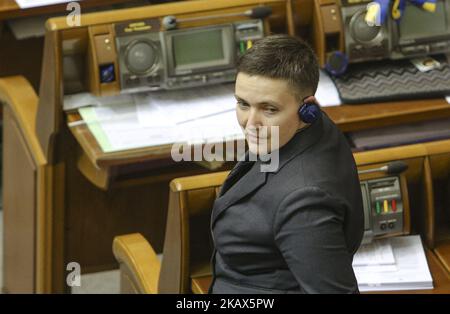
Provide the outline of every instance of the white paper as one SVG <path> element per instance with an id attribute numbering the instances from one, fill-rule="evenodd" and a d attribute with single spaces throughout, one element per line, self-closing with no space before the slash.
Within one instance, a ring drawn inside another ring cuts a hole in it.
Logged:
<path id="1" fill-rule="evenodd" d="M 322 107 L 335 106 L 341 105 L 342 103 L 338 93 L 338 91 L 334 83 L 328 75 L 327 73 L 320 69 L 320 75 L 318 87 L 315 96 L 319 103 Z"/>
<path id="2" fill-rule="evenodd" d="M 381 265 L 371 271 L 367 271 L 366 266 L 358 267 L 353 267 L 360 291 L 406 290 L 419 289 L 433 289 L 433 282 L 421 241 L 420 236 L 404 236 L 402 237 L 394 237 L 389 239 L 394 255 L 396 269 L 392 269 L 392 265 Z"/>
<path id="3" fill-rule="evenodd" d="M 90 127 L 100 127 L 107 138 L 109 145 L 105 146 L 104 142 L 97 139 L 105 152 L 110 152 L 149 146 L 156 146 L 171 143 L 175 137 L 173 128 L 160 126 L 154 127 L 142 127 L 139 122 L 137 111 L 134 102 L 130 103 L 115 104 L 108 106 L 102 106 L 89 109 L 94 111 L 96 117 L 95 120 L 87 120 L 83 110 L 79 110 L 84 120 Z"/>
<path id="4" fill-rule="evenodd" d="M 87 106 L 95 106 L 99 105 L 99 100 L 98 102 L 97 97 L 94 96 L 90 93 L 78 93 L 80 94 L 66 95 L 64 96 L 63 105 L 63 110 L 65 111 L 72 110 L 80 108 Z"/>
<path id="5" fill-rule="evenodd" d="M 29 8 L 42 6 L 46 6 L 50 5 L 63 3 L 74 2 L 73 0 L 72 1 L 70 0 L 16 0 L 16 2 L 19 6 L 20 8 L 24 9 Z M 77 0 L 78 3 L 81 0 Z"/>
<path id="6" fill-rule="evenodd" d="M 381 239 L 383 240 L 373 241 L 368 244 L 364 245 L 359 248 L 357 252 L 354 256 L 353 262 L 353 266 L 358 266 L 381 265 L 394 265 L 395 261 L 394 256 L 390 242 L 388 239 Z"/>
<path id="7" fill-rule="evenodd" d="M 419 71 L 423 72 L 427 72 L 441 67 L 441 66 L 440 62 L 429 56 L 424 57 L 414 58 L 410 59 L 410 61 Z"/>
<path id="8" fill-rule="evenodd" d="M 126 94 L 114 96 L 106 97 L 97 97 L 90 93 L 76 93 L 78 94 L 66 95 L 64 96 L 63 107 L 63 111 L 73 110 L 84 107 L 89 106 L 109 106 L 113 107 L 122 104 L 134 104 L 135 100 L 131 94 Z"/>
<path id="9" fill-rule="evenodd" d="M 184 138 L 189 145 L 200 141 L 208 143 L 220 142 L 232 139 L 244 139 L 244 136 L 240 126 L 237 121 L 235 110 L 229 111 L 219 114 L 201 119 L 196 120 L 178 125 L 178 129 L 182 130 L 187 134 L 191 134 Z"/>
<path id="10" fill-rule="evenodd" d="M 135 99 L 137 105 L 140 123 L 144 126 L 149 126 L 160 125 L 162 119 L 166 123 L 174 125 L 188 122 L 197 119 L 208 117 L 212 115 L 227 112 L 234 109 L 236 105 L 236 101 L 234 95 L 234 84 L 221 84 L 200 88 L 186 89 L 171 91 L 162 91 L 136 95 Z"/>
<path id="11" fill-rule="evenodd" d="M 179 143 L 195 144 L 199 143 L 220 143 L 230 140 L 243 140 L 244 136 L 236 118 L 235 109 L 235 101 L 232 90 L 229 86 L 215 87 L 208 86 L 197 91 L 185 91 L 185 98 L 182 91 L 176 91 L 172 95 L 152 92 L 141 94 L 133 94 L 123 95 L 106 100 L 105 98 L 92 98 L 88 95 L 80 95 L 80 102 L 92 103 L 97 102 L 97 107 L 79 109 L 80 113 L 96 137 L 96 131 L 101 134 L 96 138 L 104 152 L 109 152 L 168 144 Z M 215 96 L 211 96 L 211 90 L 220 91 Z M 67 99 L 69 106 L 74 99 Z"/>

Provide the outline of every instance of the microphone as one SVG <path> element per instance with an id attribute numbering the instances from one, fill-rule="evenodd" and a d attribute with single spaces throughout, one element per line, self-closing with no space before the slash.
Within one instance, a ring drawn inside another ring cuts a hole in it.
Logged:
<path id="1" fill-rule="evenodd" d="M 246 16 L 257 19 L 263 19 L 271 15 L 272 13 L 272 8 L 268 6 L 259 6 L 252 9 L 248 10 L 244 12 L 245 16 Z"/>
<path id="2" fill-rule="evenodd" d="M 165 16 L 162 20 L 162 24 L 166 30 L 176 29 L 177 23 L 182 22 L 187 22 L 205 20 L 219 18 L 229 17 L 244 16 L 257 19 L 263 19 L 267 17 L 272 14 L 272 8 L 269 6 L 260 6 L 247 10 L 245 12 L 229 13 L 220 15 L 204 16 L 198 17 L 186 18 L 177 20 L 176 16 Z"/>
<path id="3" fill-rule="evenodd" d="M 368 169 L 364 170 L 358 170 L 358 174 L 362 174 L 376 172 L 385 172 L 388 174 L 398 174 L 404 171 L 408 168 L 408 166 L 405 162 L 401 161 L 393 161 L 384 166 L 377 168 Z"/>
<path id="4" fill-rule="evenodd" d="M 165 16 L 162 20 L 162 24 L 164 28 L 164 29 L 168 30 L 175 29 L 177 24 L 177 21 L 175 16 Z"/>

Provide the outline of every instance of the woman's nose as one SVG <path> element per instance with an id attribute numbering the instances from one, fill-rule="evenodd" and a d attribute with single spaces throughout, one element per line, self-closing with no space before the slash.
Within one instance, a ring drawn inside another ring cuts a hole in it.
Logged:
<path id="1" fill-rule="evenodd" d="M 261 126 L 261 121 L 259 113 L 256 109 L 253 108 L 249 110 L 249 112 L 247 120 L 246 127 L 257 127 Z"/>

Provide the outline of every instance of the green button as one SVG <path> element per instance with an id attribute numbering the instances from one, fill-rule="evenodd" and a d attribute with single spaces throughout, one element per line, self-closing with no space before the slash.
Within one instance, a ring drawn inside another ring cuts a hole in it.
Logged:
<path id="1" fill-rule="evenodd" d="M 376 202 L 376 213 L 379 214 L 381 213 L 381 207 L 379 202 Z"/>
<path id="2" fill-rule="evenodd" d="M 246 49 L 245 48 L 245 44 L 242 40 L 240 43 L 240 49 L 241 53 L 244 53 Z"/>

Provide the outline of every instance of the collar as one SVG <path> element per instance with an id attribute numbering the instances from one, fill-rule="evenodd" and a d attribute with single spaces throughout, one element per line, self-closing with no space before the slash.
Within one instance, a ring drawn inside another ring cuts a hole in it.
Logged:
<path id="1" fill-rule="evenodd" d="M 282 167 L 292 159 L 300 154 L 315 143 L 319 141 L 322 135 L 323 131 L 323 118 L 324 113 L 322 112 L 321 116 L 313 123 L 308 126 L 297 131 L 291 139 L 287 143 L 277 150 L 279 155 L 279 166 L 275 172 L 275 173 L 279 171 Z M 257 161 L 268 165 L 271 161 L 270 158 L 268 161 L 263 161 L 259 160 Z M 271 155 L 277 152 L 272 150 Z M 248 151 L 245 156 L 248 157 Z"/>

